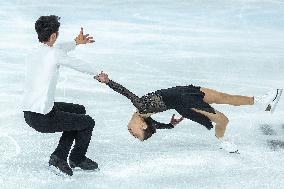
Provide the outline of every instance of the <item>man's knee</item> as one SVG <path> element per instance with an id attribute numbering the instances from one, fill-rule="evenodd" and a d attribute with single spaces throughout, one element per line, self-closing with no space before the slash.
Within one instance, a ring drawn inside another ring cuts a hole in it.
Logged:
<path id="1" fill-rule="evenodd" d="M 95 125 L 95 121 L 91 116 L 87 115 L 86 116 L 89 127 L 92 127 L 92 129 Z"/>
<path id="2" fill-rule="evenodd" d="M 86 108 L 82 105 L 78 105 L 80 113 L 82 114 L 86 114 Z"/>

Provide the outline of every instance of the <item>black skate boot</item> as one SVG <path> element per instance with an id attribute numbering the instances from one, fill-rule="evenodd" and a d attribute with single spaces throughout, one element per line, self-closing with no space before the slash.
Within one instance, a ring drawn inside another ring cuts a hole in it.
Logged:
<path id="1" fill-rule="evenodd" d="M 78 167 L 82 169 L 83 170 L 99 170 L 98 168 L 98 164 L 92 160 L 86 157 L 83 161 L 79 163 L 75 163 L 75 162 L 69 159 L 69 163 L 71 168 L 75 168 Z"/>
<path id="2" fill-rule="evenodd" d="M 60 176 L 64 174 L 67 175 L 71 176 L 73 175 L 73 171 L 72 170 L 69 166 L 67 162 L 67 161 L 64 160 L 57 157 L 56 155 L 52 154 L 50 157 L 49 164 L 50 168 L 52 166 L 56 168 L 56 169 L 60 171 L 59 172 L 57 171 L 53 171 L 57 173 L 54 173 Z"/>

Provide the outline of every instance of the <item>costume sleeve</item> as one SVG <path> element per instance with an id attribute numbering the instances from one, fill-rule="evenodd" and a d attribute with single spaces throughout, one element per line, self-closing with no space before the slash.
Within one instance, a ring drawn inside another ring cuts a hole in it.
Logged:
<path id="1" fill-rule="evenodd" d="M 143 103 L 138 96 L 133 93 L 123 86 L 122 85 L 111 80 L 107 83 L 108 86 L 116 92 L 124 96 L 129 99 L 130 99 L 133 104 L 139 111 L 143 109 Z"/>
<path id="2" fill-rule="evenodd" d="M 146 123 L 153 126 L 157 129 L 171 129 L 175 127 L 170 123 L 166 124 L 165 123 L 161 123 L 155 120 L 150 117 L 146 117 L 148 118 L 145 118 Z"/>
<path id="3" fill-rule="evenodd" d="M 84 73 L 91 75 L 95 75 L 97 73 L 95 69 L 93 64 L 89 63 L 79 59 L 72 57 L 68 56 L 65 52 L 60 50 L 61 51 L 57 51 L 57 63 L 60 65 L 65 66 L 78 71 Z"/>
<path id="4" fill-rule="evenodd" d="M 76 42 L 74 41 L 70 41 L 72 42 L 68 42 L 60 43 L 56 45 L 55 46 L 59 49 L 65 52 L 65 53 L 69 53 L 67 52 L 74 50 L 76 46 Z"/>

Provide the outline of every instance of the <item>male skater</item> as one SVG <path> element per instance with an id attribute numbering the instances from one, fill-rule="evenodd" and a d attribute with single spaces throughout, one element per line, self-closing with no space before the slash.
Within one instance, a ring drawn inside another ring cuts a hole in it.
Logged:
<path id="1" fill-rule="evenodd" d="M 83 28 L 73 42 L 62 44 L 57 47 L 54 45 L 58 37 L 60 24 L 60 17 L 53 15 L 49 16 L 42 16 L 35 22 L 35 29 L 37 33 L 40 44 L 34 53 L 28 57 L 27 64 L 25 93 L 23 100 L 24 116 L 26 123 L 37 131 L 43 133 L 63 132 L 58 145 L 54 152 L 50 155 L 49 165 L 55 167 L 62 173 L 72 176 L 73 172 L 71 168 L 79 167 L 84 170 L 94 170 L 98 168 L 98 164 L 85 156 L 91 139 L 93 129 L 95 125 L 95 121 L 87 114 L 84 106 L 70 103 L 58 102 L 54 102 L 55 92 L 59 71 L 61 65 L 66 66 L 87 74 L 94 75 L 94 70 L 89 69 L 85 63 L 80 60 L 67 56 L 67 52 L 74 49 L 76 45 L 85 44 L 94 42 L 93 37 L 83 34 Z M 75 139 L 75 145 L 69 156 L 69 160 L 70 168 L 67 162 L 68 154 Z"/>

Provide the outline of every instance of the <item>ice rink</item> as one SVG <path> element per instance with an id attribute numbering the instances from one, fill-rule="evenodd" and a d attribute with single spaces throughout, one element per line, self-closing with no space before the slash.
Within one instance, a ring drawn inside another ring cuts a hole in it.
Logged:
<path id="1" fill-rule="evenodd" d="M 0 2 L 0 164 L 0 189 L 7 189 L 121 189 L 182 189 L 186 188 L 231 189 L 283 189 L 284 182 L 284 100 L 281 101 L 275 114 L 271 115 L 254 107 L 234 107 L 219 105 L 213 106 L 228 116 L 230 121 L 226 134 L 237 144 L 241 154 L 228 154 L 218 149 L 214 135 L 214 130 L 208 131 L 203 127 L 189 120 L 184 121 L 174 129 L 160 131 L 147 141 L 141 142 L 134 138 L 128 133 L 127 124 L 134 109 L 130 101 L 87 75 L 62 67 L 55 100 L 84 104 L 87 108 L 87 112 L 97 121 L 87 156 L 99 162 L 100 172 L 84 172 L 76 169 L 73 177 L 66 179 L 56 176 L 47 169 L 49 157 L 57 145 L 60 134 L 40 134 L 28 126 L 24 121 L 20 106 L 23 91 L 25 60 L 31 48 L 38 43 L 33 24 L 39 16 L 53 14 L 61 16 L 61 27 L 58 42 L 71 41 L 78 35 L 81 26 L 89 33 L 95 37 L 96 42 L 92 45 L 80 46 L 69 55 L 88 61 L 97 72 L 104 70 L 113 79 L 140 95 L 159 89 L 180 85 L 192 84 L 240 95 L 261 95 L 273 88 L 284 88 L 284 0 L 214 0 L 178 0 L 140 1 L 122 0 L 118 1 L 88 0 L 84 1 L 72 0 L 9 0 Z M 152 116 L 162 122 L 169 122 L 173 110 Z"/>

